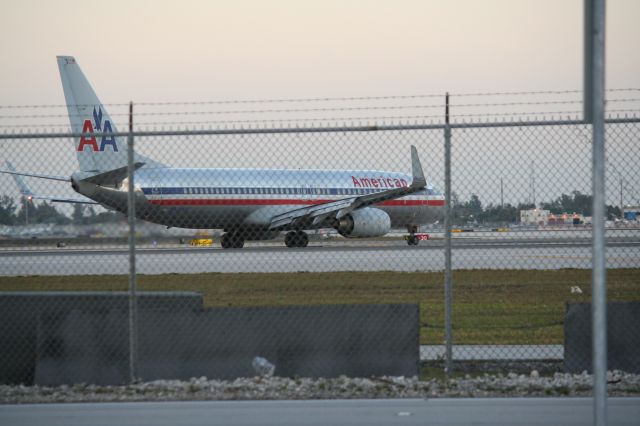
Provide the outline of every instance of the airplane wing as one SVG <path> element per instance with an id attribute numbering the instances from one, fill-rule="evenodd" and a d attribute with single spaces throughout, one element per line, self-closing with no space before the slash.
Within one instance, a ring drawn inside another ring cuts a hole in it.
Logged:
<path id="1" fill-rule="evenodd" d="M 340 219 L 353 211 L 367 206 L 385 201 L 402 197 L 421 190 L 425 188 L 426 182 L 421 164 L 417 153 L 417 149 L 412 144 L 411 148 L 412 170 L 413 179 L 411 184 L 406 187 L 390 189 L 388 190 L 356 197 L 351 197 L 329 202 L 305 207 L 293 210 L 274 216 L 271 220 L 269 229 L 278 229 L 294 227 L 300 225 L 301 227 L 318 225 L 324 221 L 331 218 Z"/>
<path id="2" fill-rule="evenodd" d="M 0 170 L 0 172 L 11 174 L 15 181 L 20 191 L 21 195 L 30 199 L 38 199 L 56 202 L 72 203 L 95 204 L 99 204 L 85 197 L 64 197 L 41 195 L 33 192 L 21 176 L 28 176 L 69 182 L 70 178 L 66 177 L 29 173 L 16 172 L 14 167 L 9 161 L 5 161 L 9 170 Z"/>

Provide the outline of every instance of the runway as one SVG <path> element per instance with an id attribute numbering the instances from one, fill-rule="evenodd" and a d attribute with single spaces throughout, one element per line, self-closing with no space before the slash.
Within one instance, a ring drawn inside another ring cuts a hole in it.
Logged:
<path id="1" fill-rule="evenodd" d="M 114 403 L 11 405 L 0 406 L 0 424 L 27 426 L 47 425 L 51 426 L 100 425 L 183 425 L 188 426 L 220 424 L 225 425 L 321 425 L 333 424 L 372 425 L 404 424 L 415 425 L 435 424 L 448 425 L 584 425 L 593 423 L 593 398 L 435 398 L 431 399 L 326 400 L 300 401 L 229 401 Z M 636 424 L 640 415 L 640 398 L 608 398 L 608 425 L 627 425 Z"/>
<path id="2" fill-rule="evenodd" d="M 376 271 L 442 271 L 444 267 L 444 253 L 442 241 L 430 241 L 413 248 L 400 240 L 386 240 L 370 241 L 313 242 L 308 248 L 289 249 L 276 242 L 250 242 L 242 249 L 224 250 L 218 247 L 192 247 L 185 245 L 143 245 L 136 249 L 136 269 L 139 274 L 226 272 L 275 272 Z M 455 241 L 452 252 L 454 269 L 555 269 L 568 268 L 591 269 L 591 241 L 581 239 L 531 240 L 507 240 L 467 239 Z M 24 247 L 15 248 L 5 247 L 0 251 L 0 274 L 5 276 L 28 275 L 66 275 L 127 274 L 129 270 L 127 249 L 125 245 L 98 246 L 72 246 L 63 248 L 45 247 L 32 248 Z M 607 241 L 607 268 L 640 268 L 640 241 L 633 239 L 613 239 Z"/>

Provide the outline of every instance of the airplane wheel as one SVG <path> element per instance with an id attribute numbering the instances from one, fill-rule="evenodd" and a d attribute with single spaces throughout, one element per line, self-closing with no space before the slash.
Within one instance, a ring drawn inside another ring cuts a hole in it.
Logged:
<path id="1" fill-rule="evenodd" d="M 230 238 L 228 233 L 224 233 L 221 238 L 221 247 L 224 249 L 230 248 L 231 247 L 231 243 Z"/>
<path id="2" fill-rule="evenodd" d="M 239 236 L 235 236 L 235 238 L 233 242 L 233 248 L 243 248 L 244 244 L 244 240 Z"/>
<path id="3" fill-rule="evenodd" d="M 413 236 L 409 236 L 409 237 L 407 240 L 408 245 L 413 246 L 417 246 L 419 242 L 419 241 L 416 237 L 412 235 Z"/>
<path id="4" fill-rule="evenodd" d="M 308 236 L 305 232 L 301 231 L 290 231 L 285 236 L 285 245 L 290 248 L 299 247 L 306 247 L 308 244 Z"/>
<path id="5" fill-rule="evenodd" d="M 297 234 L 297 240 L 298 244 L 297 247 L 307 247 L 308 245 L 308 236 L 305 232 L 301 231 L 300 230 Z"/>
<path id="6" fill-rule="evenodd" d="M 285 237 L 284 242 L 285 240 L 285 245 L 290 248 L 295 247 L 295 243 L 296 237 L 295 239 L 296 233 L 292 231 L 286 234 Z"/>
<path id="7" fill-rule="evenodd" d="M 233 233 L 226 233 L 222 235 L 221 242 L 221 246 L 223 249 L 234 248 L 242 248 L 244 244 L 244 240 L 238 235 Z"/>

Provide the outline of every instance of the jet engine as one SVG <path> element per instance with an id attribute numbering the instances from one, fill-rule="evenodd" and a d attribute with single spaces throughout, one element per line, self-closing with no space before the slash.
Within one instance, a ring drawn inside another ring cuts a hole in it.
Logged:
<path id="1" fill-rule="evenodd" d="M 390 231 L 391 225 L 391 221 L 389 215 L 385 212 L 376 208 L 363 208 L 354 211 L 347 215 L 339 219 L 335 227 L 342 236 L 350 238 L 373 237 L 385 235 Z"/>

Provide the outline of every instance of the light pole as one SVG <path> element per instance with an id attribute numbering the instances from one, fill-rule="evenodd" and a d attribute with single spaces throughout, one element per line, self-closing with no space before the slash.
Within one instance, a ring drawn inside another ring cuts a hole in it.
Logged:
<path id="1" fill-rule="evenodd" d="M 27 227 L 29 223 L 28 220 L 28 210 L 29 202 L 31 202 L 32 198 L 32 196 L 28 196 L 26 197 L 25 198 L 25 224 Z"/>

